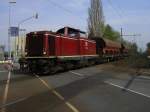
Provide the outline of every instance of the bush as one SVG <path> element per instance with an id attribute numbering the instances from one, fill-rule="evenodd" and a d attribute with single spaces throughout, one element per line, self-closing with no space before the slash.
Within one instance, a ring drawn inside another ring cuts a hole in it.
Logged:
<path id="1" fill-rule="evenodd" d="M 127 60 L 128 64 L 130 67 L 137 68 L 137 69 L 140 68 L 138 69 L 143 68 L 150 68 L 150 62 L 145 54 L 146 53 L 137 53 L 133 54 L 133 52 L 128 58 Z"/>

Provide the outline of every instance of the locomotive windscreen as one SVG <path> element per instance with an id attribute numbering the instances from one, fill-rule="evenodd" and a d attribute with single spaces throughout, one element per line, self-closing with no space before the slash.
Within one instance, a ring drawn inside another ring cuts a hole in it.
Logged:
<path id="1" fill-rule="evenodd" d="M 35 56 L 42 56 L 43 54 L 43 40 L 42 35 L 29 34 L 28 36 L 27 34 L 26 47 L 27 56 L 32 56 L 30 57 Z"/>

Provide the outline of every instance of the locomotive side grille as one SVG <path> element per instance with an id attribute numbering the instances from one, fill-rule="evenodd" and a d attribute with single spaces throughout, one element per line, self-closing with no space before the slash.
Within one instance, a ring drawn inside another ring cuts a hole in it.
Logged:
<path id="1" fill-rule="evenodd" d="M 28 41 L 27 45 L 28 43 L 27 48 L 28 56 L 32 56 L 30 57 L 35 56 L 42 56 L 43 54 L 43 37 L 40 35 L 36 36 L 38 35 L 34 36 L 36 35 L 31 35 L 33 36 L 28 37 Z"/>

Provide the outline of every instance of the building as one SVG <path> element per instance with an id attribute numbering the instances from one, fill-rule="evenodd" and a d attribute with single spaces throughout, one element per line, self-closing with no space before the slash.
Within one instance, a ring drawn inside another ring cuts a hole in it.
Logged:
<path id="1" fill-rule="evenodd" d="M 25 45 L 26 41 L 25 36 L 20 36 L 19 38 L 17 37 L 13 38 L 12 43 L 12 48 L 13 54 L 15 58 L 18 57 L 26 55 L 25 54 Z"/>
<path id="2" fill-rule="evenodd" d="M 0 45 L 0 61 L 6 60 L 5 59 L 4 55 L 5 51 L 5 47 L 2 45 Z"/>

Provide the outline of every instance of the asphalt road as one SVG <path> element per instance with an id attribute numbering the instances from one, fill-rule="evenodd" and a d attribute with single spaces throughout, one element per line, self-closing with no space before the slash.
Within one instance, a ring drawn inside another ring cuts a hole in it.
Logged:
<path id="1" fill-rule="evenodd" d="M 7 71 L 5 65 L 0 65 L 0 111 L 3 112 L 150 112 L 150 77 L 142 77 L 140 76 L 135 78 L 124 92 L 124 88 L 132 78 L 130 74 L 111 71 L 112 70 L 103 69 L 102 65 L 95 66 L 76 70 L 60 73 L 50 76 L 42 76 L 42 74 L 39 76 L 35 74 L 27 74 L 12 72 Z"/>

